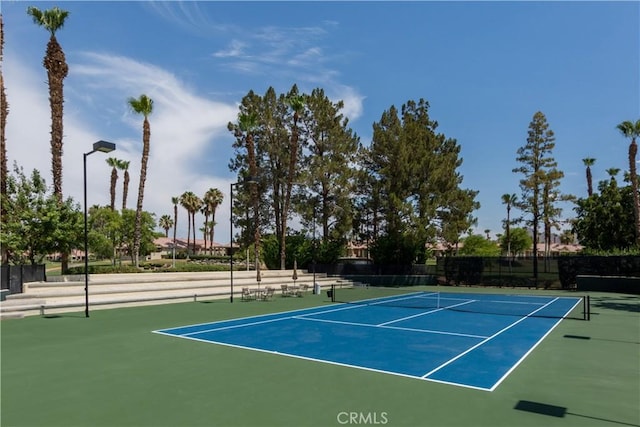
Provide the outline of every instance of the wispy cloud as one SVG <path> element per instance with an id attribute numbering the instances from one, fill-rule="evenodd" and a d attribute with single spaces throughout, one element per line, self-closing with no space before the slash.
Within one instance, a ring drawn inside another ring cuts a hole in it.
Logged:
<path id="1" fill-rule="evenodd" d="M 177 2 L 171 1 L 167 2 L 163 1 L 145 1 L 139 3 L 148 8 L 171 24 L 179 27 L 184 31 L 197 36 L 206 37 L 212 35 L 223 34 L 233 30 L 235 26 L 218 22 L 211 18 L 207 12 L 202 9 L 200 2 L 194 1 L 183 1 Z"/>
<path id="2" fill-rule="evenodd" d="M 343 100 L 345 105 L 343 112 L 351 121 L 355 121 L 362 115 L 365 96 L 359 94 L 357 89 L 340 81 L 339 64 L 349 55 L 335 51 L 327 55 L 323 46 L 330 32 L 327 30 L 340 24 L 334 21 L 323 21 L 318 26 L 290 27 L 267 26 L 247 31 L 237 28 L 227 47 L 212 54 L 215 59 L 221 61 L 219 65 L 240 73 L 257 76 L 269 75 L 273 85 L 277 86 L 278 78 L 286 88 L 293 83 L 298 83 L 301 89 L 310 91 L 321 86 L 333 101 Z"/>
<path id="3" fill-rule="evenodd" d="M 222 171 L 226 169 L 227 158 L 214 159 L 221 164 L 204 173 L 193 166 L 218 145 L 228 147 L 226 124 L 236 118 L 238 106 L 205 99 L 169 72 L 157 66 L 110 54 L 84 53 L 78 63 L 70 64 L 71 73 L 66 84 L 63 172 L 63 193 L 82 203 L 82 153 L 90 150 L 93 142 L 102 138 L 116 143 L 118 150 L 108 155 L 131 161 L 130 169 L 131 179 L 128 205 L 133 208 L 136 200 L 140 164 L 142 119 L 128 110 L 126 98 L 146 93 L 154 100 L 154 111 L 151 116 L 151 149 L 145 196 L 144 209 L 161 215 L 172 211 L 171 198 L 187 190 L 202 194 L 211 186 L 225 190 L 230 179 L 225 176 L 215 176 L 215 170 Z M 49 136 L 50 117 L 47 88 L 42 84 L 43 76 L 26 66 L 19 57 L 8 51 L 3 71 L 11 110 L 7 127 L 8 157 L 11 162 L 16 161 L 27 170 L 39 169 L 51 185 L 50 171 Z M 108 203 L 109 168 L 105 161 L 107 157 L 96 154 L 88 158 L 89 181 L 89 205 Z M 113 133 L 122 131 L 122 122 L 130 129 L 125 135 Z"/>
<path id="4" fill-rule="evenodd" d="M 228 48 L 214 53 L 214 57 L 222 58 L 233 57 L 239 57 L 243 55 L 243 49 L 246 45 L 246 44 L 237 40 L 232 40 Z"/>

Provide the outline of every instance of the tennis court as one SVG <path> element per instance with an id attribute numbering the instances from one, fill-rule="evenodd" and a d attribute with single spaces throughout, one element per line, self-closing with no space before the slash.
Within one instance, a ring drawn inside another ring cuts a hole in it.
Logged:
<path id="1" fill-rule="evenodd" d="M 373 288 L 333 289 L 333 300 L 339 304 L 153 331 L 160 334 L 350 367 L 476 389 L 493 391 L 565 317 L 587 318 L 588 302 L 580 297 L 445 293 L 437 292 L 400 292 L 396 289 Z"/>

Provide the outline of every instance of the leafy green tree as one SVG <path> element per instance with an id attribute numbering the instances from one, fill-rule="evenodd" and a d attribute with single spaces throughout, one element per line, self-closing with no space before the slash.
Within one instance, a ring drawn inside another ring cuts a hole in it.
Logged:
<path id="1" fill-rule="evenodd" d="M 122 245 L 122 219 L 120 213 L 108 207 L 93 206 L 89 209 L 88 216 L 88 243 L 89 251 L 95 255 L 98 259 L 111 259 L 114 266 L 118 257 L 118 251 Z"/>
<path id="2" fill-rule="evenodd" d="M 383 233 L 389 236 L 388 242 L 399 243 L 406 234 L 413 235 L 417 245 L 422 248 L 439 234 L 443 237 L 457 241 L 461 233 L 467 230 L 474 220 L 471 214 L 479 205 L 474 199 L 477 192 L 460 188 L 463 178 L 456 170 L 463 162 L 459 156 L 460 147 L 455 140 L 436 132 L 438 124 L 429 117 L 429 103 L 422 99 L 417 102 L 409 100 L 399 111 L 393 106 L 382 114 L 380 121 L 375 123 L 371 147 L 365 154 L 364 165 L 372 180 L 378 183 L 381 218 L 379 225 Z M 408 252 L 403 248 L 402 253 Z"/>
<path id="3" fill-rule="evenodd" d="M 153 110 L 153 100 L 143 93 L 139 98 L 128 98 L 128 104 L 132 111 L 143 116 L 143 130 L 142 139 L 143 145 L 141 163 L 141 169 L 139 179 L 139 186 L 136 210 L 134 239 L 132 248 L 133 248 L 134 259 L 136 267 L 139 267 L 139 256 L 141 242 L 143 202 L 148 163 L 150 147 L 150 140 L 151 132 L 148 118 L 151 114 Z"/>
<path id="4" fill-rule="evenodd" d="M 305 185 L 303 189 L 305 196 L 297 205 L 297 209 L 307 224 L 312 222 L 313 210 L 308 202 L 311 198 L 317 203 L 317 219 L 321 232 L 321 240 L 325 242 L 344 239 L 352 228 L 353 204 L 351 199 L 355 189 L 356 170 L 354 166 L 357 160 L 361 148 L 359 138 L 349 126 L 349 120 L 341 112 L 344 107 L 343 101 L 331 101 L 322 88 L 315 88 L 306 98 L 307 114 L 301 117 L 306 139 L 306 150 L 302 163 L 302 181 Z"/>
<path id="5" fill-rule="evenodd" d="M 500 255 L 500 247 L 494 242 L 485 238 L 485 236 L 474 234 L 463 239 L 463 245 L 459 251 L 459 255 L 471 255 L 475 256 L 492 257 Z"/>
<path id="6" fill-rule="evenodd" d="M 565 245 L 570 245 L 575 243 L 575 236 L 572 230 L 568 230 L 564 229 L 560 236 L 560 242 Z"/>
<path id="7" fill-rule="evenodd" d="M 640 136 L 640 118 L 634 122 L 632 121 L 624 121 L 617 126 L 617 128 L 626 138 L 630 138 L 631 140 L 628 151 L 628 157 L 630 180 L 633 193 L 633 203 L 635 240 L 638 247 L 640 247 L 640 197 L 638 191 L 638 180 L 636 168 L 636 157 L 638 149 L 637 147 L 636 138 Z"/>
<path id="8" fill-rule="evenodd" d="M 527 250 L 531 249 L 532 247 L 533 240 L 529 232 L 523 228 L 514 228 L 510 230 L 510 236 L 508 240 L 505 234 L 500 238 L 500 246 L 503 251 L 516 255 L 521 254 L 525 254 Z"/>
<path id="9" fill-rule="evenodd" d="M 139 255 L 143 257 L 148 255 L 155 250 L 155 246 L 153 242 L 156 236 L 154 232 L 156 226 L 156 222 L 153 214 L 143 210 L 140 216 L 140 240 Z M 122 213 L 122 225 L 121 227 L 123 246 L 126 252 L 133 260 L 135 256 L 134 243 L 136 232 L 135 219 L 137 212 L 130 209 L 125 209 Z"/>
<path id="10" fill-rule="evenodd" d="M 359 147 L 357 138 L 347 126 L 348 122 L 339 111 L 343 108 L 342 102 L 331 102 L 321 89 L 314 90 L 311 95 L 301 94 L 295 84 L 287 94 L 278 94 L 270 87 L 262 97 L 251 91 L 241 101 L 238 123 L 230 123 L 228 128 L 236 138 L 234 145 L 236 156 L 231 160 L 230 168 L 241 176 L 258 177 L 259 184 L 247 184 L 250 190 L 259 194 L 257 207 L 252 194 L 250 201 L 244 199 L 242 187 L 233 206 L 253 205 L 254 219 L 248 222 L 241 214 L 234 217 L 245 224 L 242 230 L 256 230 L 255 223 L 269 232 L 273 231 L 279 243 L 280 267 L 289 266 L 286 236 L 290 231 L 286 225 L 294 213 L 300 215 L 304 226 L 308 227 L 316 220 L 322 230 L 321 235 L 323 240 L 340 240 L 350 229 L 350 205 L 349 194 L 351 186 L 352 168 L 355 163 L 355 153 Z M 236 212 L 247 212 L 240 208 Z"/>
<path id="11" fill-rule="evenodd" d="M 627 250 L 635 247 L 635 230 L 628 225 L 633 223 L 633 189 L 631 185 L 619 187 L 616 178 L 619 169 L 613 168 L 609 170 L 610 179 L 601 181 L 598 185 L 599 193 L 594 193 L 591 197 L 578 199 L 575 206 L 576 217 L 573 222 L 573 230 L 576 234 L 580 242 L 586 249 L 600 251 L 610 251 Z"/>
<path id="12" fill-rule="evenodd" d="M 6 221 L 0 232 L 0 244 L 7 249 L 8 261 L 15 264 L 23 263 L 27 261 L 33 264 L 41 262 L 46 255 L 57 253 L 69 253 L 72 249 L 82 246 L 84 231 L 83 215 L 78 205 L 70 198 L 59 204 L 56 194 L 47 194 L 47 189 L 45 181 L 37 170 L 33 170 L 29 178 L 25 175 L 23 169 L 14 164 L 14 174 L 7 177 L 7 193 L 2 202 L 6 210 Z"/>
<path id="13" fill-rule="evenodd" d="M 5 134 L 7 118 L 9 110 L 4 83 L 3 74 L 3 68 L 0 66 L 0 201 L 6 197 L 7 193 L 7 186 L 8 168 L 7 161 L 6 138 Z M 4 42 L 4 27 L 2 14 L 0 12 L 0 64 L 3 60 Z M 0 229 L 4 226 L 6 216 L 6 212 L 4 204 L 0 202 Z M 0 248 L 1 258 L 0 263 L 4 264 L 8 261 L 7 256 L 7 252 L 4 246 Z"/>
<path id="14" fill-rule="evenodd" d="M 457 189 L 450 192 L 446 197 L 449 205 L 439 210 L 438 217 L 440 221 L 440 236 L 443 241 L 457 250 L 462 234 L 468 231 L 475 225 L 477 225 L 477 218 L 473 216 L 471 212 L 479 208 L 480 204 L 474 199 L 479 192 L 472 190 Z"/>
<path id="15" fill-rule="evenodd" d="M 402 235 L 389 233 L 378 237 L 371 245 L 370 250 L 371 255 L 376 264 L 389 265 L 410 265 L 416 262 L 420 259 L 424 257 L 425 248 L 414 234 L 406 233 Z"/>

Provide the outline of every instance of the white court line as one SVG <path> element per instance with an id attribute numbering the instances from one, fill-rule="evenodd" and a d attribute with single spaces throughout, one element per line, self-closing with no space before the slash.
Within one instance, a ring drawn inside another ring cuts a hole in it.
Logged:
<path id="1" fill-rule="evenodd" d="M 463 352 L 455 357 L 444 363 L 427 373 L 421 377 L 425 378 L 429 376 L 441 369 L 457 360 L 470 352 L 506 331 L 514 326 L 518 324 L 537 312 L 559 299 L 557 297 L 550 301 L 541 307 L 518 320 L 499 331 Z"/>
<path id="2" fill-rule="evenodd" d="M 475 301 L 483 303 L 491 303 L 512 304 L 529 305 L 536 306 L 540 306 L 546 303 L 542 302 L 534 302 L 520 301 L 498 300 L 487 300 L 479 299 Z M 442 297 L 439 298 L 442 300 L 454 300 L 454 301 L 458 300 L 465 301 L 469 299 L 467 298 L 443 297 Z M 549 296 L 544 298 L 550 298 Z"/>
<path id="3" fill-rule="evenodd" d="M 305 316 L 315 315 L 357 308 L 359 306 L 353 305 L 354 306 L 349 306 L 326 310 L 304 314 L 281 317 L 253 322 L 243 323 L 215 328 L 195 331 L 183 334 L 172 334 L 179 336 L 188 336 L 211 332 L 245 327 L 274 322 L 296 318 L 302 318 Z M 259 317 L 266 317 L 271 315 L 256 316 Z M 306 309 L 296 311 L 305 311 Z M 235 320 L 243 320 L 242 319 L 232 319 Z M 223 322 L 215 322 L 219 324 Z"/>
<path id="4" fill-rule="evenodd" d="M 419 298 L 423 298 L 437 295 L 437 293 L 431 293 L 423 295 L 421 291 L 408 294 L 403 294 L 403 297 L 399 298 L 395 298 L 391 296 L 385 296 L 368 299 L 354 301 L 346 304 L 360 304 L 373 305 L 384 304 L 392 302 L 401 301 L 409 299 Z"/>
<path id="5" fill-rule="evenodd" d="M 420 313 L 410 316 L 405 317 L 398 319 L 386 322 L 376 325 L 377 326 L 385 326 L 394 323 L 425 315 L 430 314 L 444 310 L 475 302 L 478 300 L 467 300 L 467 301 L 457 304 L 450 306 L 444 307 L 429 311 Z"/>
<path id="6" fill-rule="evenodd" d="M 292 316 L 293 319 L 328 323 L 341 324 L 345 325 L 387 329 L 415 332 L 435 334 L 459 336 L 480 339 L 485 339 L 488 337 L 486 336 L 451 332 L 434 330 L 411 328 L 388 326 L 384 326 L 362 323 L 331 320 L 299 316 Z"/>
<path id="7" fill-rule="evenodd" d="M 515 370 L 529 354 L 545 339 L 570 312 L 574 310 L 576 306 L 580 303 L 579 299 L 565 314 L 565 315 L 558 319 L 558 320 L 527 352 L 506 372 L 492 387 L 489 391 L 495 390 L 513 370 Z"/>
<path id="8" fill-rule="evenodd" d="M 491 391 L 488 389 L 460 383 L 456 383 L 430 379 L 418 376 L 380 369 L 367 367 L 353 364 L 339 362 L 316 358 L 288 353 L 254 347 L 240 345 L 217 341 L 210 341 L 210 340 L 166 334 L 170 336 L 207 343 L 217 344 L 228 347 L 255 351 L 274 355 L 291 357 L 293 358 L 339 366 L 386 374 L 420 380 L 447 384 L 484 391 Z M 157 331 L 157 333 L 164 335 L 165 333 Z"/>
<path id="9" fill-rule="evenodd" d="M 235 344 L 220 341 L 216 341 L 167 333 L 159 330 L 153 332 L 155 333 L 172 337 L 186 339 L 211 344 L 215 344 L 233 348 L 256 351 L 258 352 L 281 356 L 285 356 L 310 361 L 324 363 L 331 365 L 339 366 L 392 375 L 397 376 L 414 379 L 452 385 L 472 389 L 484 391 L 492 391 L 485 388 L 460 383 L 450 382 L 426 378 L 419 376 L 402 373 L 352 364 L 333 361 L 282 352 Z M 301 318 L 303 320 L 313 320 L 315 319 Z"/>

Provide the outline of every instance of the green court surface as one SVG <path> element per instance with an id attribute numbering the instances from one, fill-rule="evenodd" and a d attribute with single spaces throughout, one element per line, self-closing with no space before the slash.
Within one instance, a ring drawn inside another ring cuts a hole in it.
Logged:
<path id="1" fill-rule="evenodd" d="M 591 292 L 591 321 L 563 320 L 493 392 L 478 390 L 202 342 L 174 338 L 151 333 L 159 329 L 331 304 L 325 295 L 308 295 L 299 299 L 275 297 L 272 301 L 233 302 L 225 300 L 93 311 L 87 320 L 83 312 L 0 321 L 1 347 L 1 389 L 0 426 L 330 426 L 353 425 L 460 426 L 640 426 L 640 302 L 637 296 Z M 446 287 L 447 292 L 466 289 Z M 556 291 L 557 295 L 580 296 Z"/>

